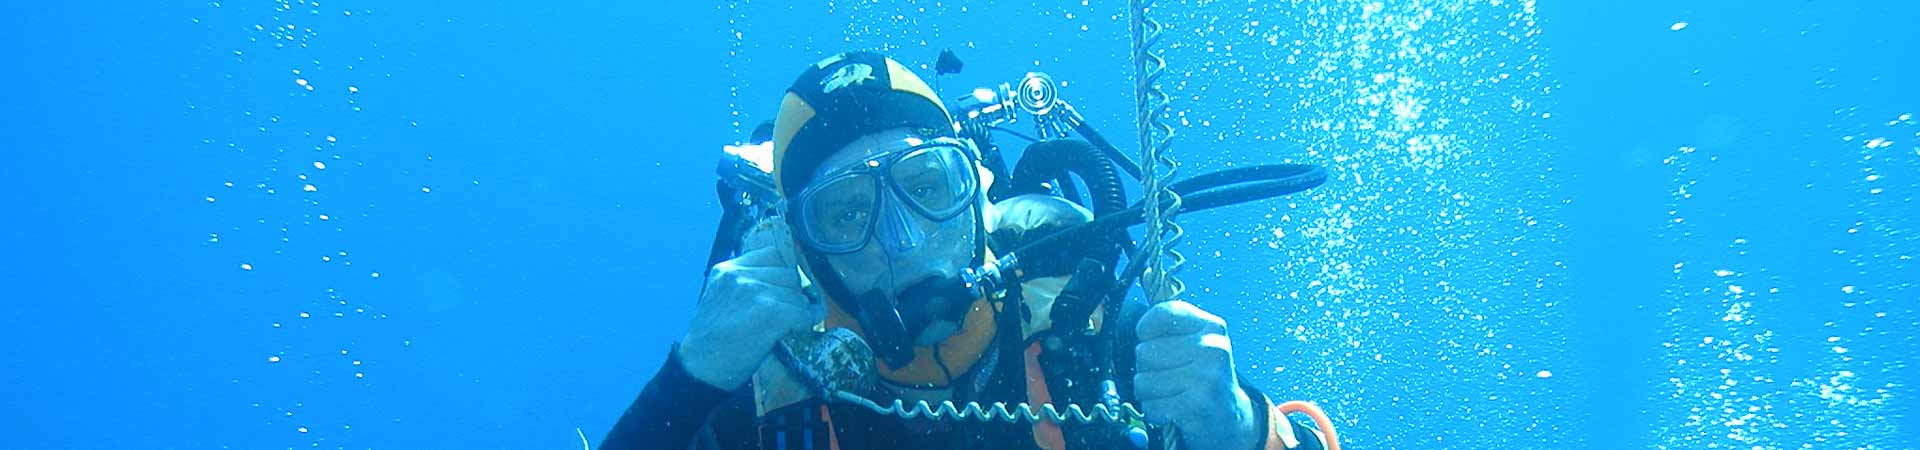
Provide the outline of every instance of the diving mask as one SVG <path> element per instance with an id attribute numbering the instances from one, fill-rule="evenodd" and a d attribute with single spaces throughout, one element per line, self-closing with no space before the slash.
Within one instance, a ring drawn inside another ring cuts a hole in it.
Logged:
<path id="1" fill-rule="evenodd" d="M 827 255 L 857 252 L 876 237 L 891 250 L 911 249 L 921 244 L 931 230 L 965 212 L 973 205 L 979 187 L 970 149 L 950 137 L 929 140 L 908 139 L 906 148 L 886 152 L 827 173 L 798 194 L 789 204 L 797 218 L 798 239 L 806 245 Z"/>

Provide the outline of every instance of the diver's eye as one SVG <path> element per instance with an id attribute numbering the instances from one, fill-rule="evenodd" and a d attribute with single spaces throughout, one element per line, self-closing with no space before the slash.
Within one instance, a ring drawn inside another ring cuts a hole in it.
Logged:
<path id="1" fill-rule="evenodd" d="M 844 226 L 848 226 L 860 223 L 867 219 L 868 213 L 863 209 L 848 209 L 839 213 L 835 219 L 836 225 Z"/>
<path id="2" fill-rule="evenodd" d="M 910 193 L 914 198 L 923 200 L 928 199 L 934 196 L 938 189 L 929 184 L 920 184 L 910 189 Z"/>

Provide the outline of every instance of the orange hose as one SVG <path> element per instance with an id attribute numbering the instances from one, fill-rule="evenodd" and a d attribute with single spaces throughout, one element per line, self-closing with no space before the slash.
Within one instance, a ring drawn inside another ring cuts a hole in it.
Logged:
<path id="1" fill-rule="evenodd" d="M 1297 412 L 1305 414 L 1310 418 L 1323 434 L 1325 439 L 1324 446 L 1327 450 L 1339 450 L 1340 447 L 1335 429 L 1327 414 L 1316 405 L 1307 401 L 1293 400 L 1281 404 L 1276 408 L 1282 414 Z"/>

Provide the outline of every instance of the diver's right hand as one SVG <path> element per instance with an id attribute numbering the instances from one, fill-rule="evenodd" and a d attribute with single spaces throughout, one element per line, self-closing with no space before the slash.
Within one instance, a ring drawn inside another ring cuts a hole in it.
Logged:
<path id="1" fill-rule="evenodd" d="M 684 369 L 698 380 L 725 390 L 733 390 L 744 384 L 767 358 L 778 341 L 791 332 L 810 329 L 815 321 L 808 307 L 808 302 L 801 290 L 800 276 L 795 267 L 775 245 L 748 252 L 713 267 L 687 333 L 680 342 L 679 355 Z"/>

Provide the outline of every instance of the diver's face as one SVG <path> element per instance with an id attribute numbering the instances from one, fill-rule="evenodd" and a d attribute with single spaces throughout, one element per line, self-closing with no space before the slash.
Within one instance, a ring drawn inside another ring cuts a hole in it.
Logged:
<path id="1" fill-rule="evenodd" d="M 969 204 L 953 206 L 966 209 L 941 220 L 928 217 L 925 200 L 911 207 L 902 196 L 925 199 L 939 194 L 930 192 L 931 183 L 920 174 L 934 170 L 912 170 L 924 167 L 919 158 L 891 159 L 898 153 L 923 142 L 917 134 L 903 128 L 870 134 L 854 141 L 826 158 L 813 175 L 814 183 L 823 183 L 882 160 L 891 161 L 899 169 L 887 171 L 891 176 L 883 183 L 897 183 L 898 190 L 884 184 L 876 189 L 821 190 L 820 198 L 809 199 L 809 205 L 853 205 L 861 211 L 857 214 L 836 211 L 828 216 L 856 223 L 865 215 L 874 215 L 867 238 L 855 251 L 826 253 L 826 260 L 848 289 L 857 296 L 878 289 L 891 296 L 923 279 L 957 276 L 971 260 L 979 244 L 975 242 L 977 194 L 958 200 Z M 970 162 L 962 160 L 966 177 L 976 177 Z M 956 169 L 949 160 L 947 169 Z"/>

